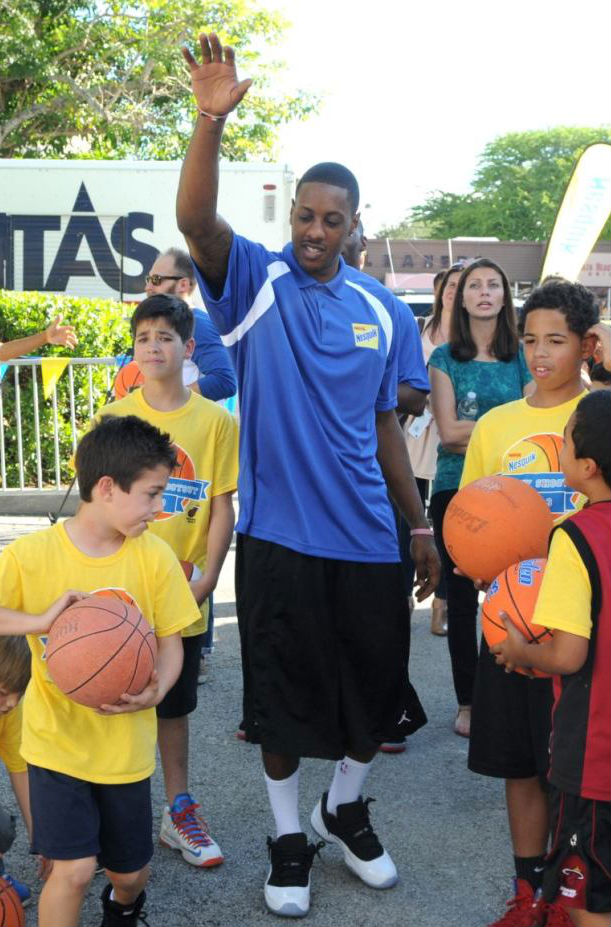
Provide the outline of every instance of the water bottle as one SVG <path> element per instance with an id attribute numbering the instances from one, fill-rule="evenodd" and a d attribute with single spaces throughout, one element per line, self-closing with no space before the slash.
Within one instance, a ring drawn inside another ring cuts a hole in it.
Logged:
<path id="1" fill-rule="evenodd" d="M 476 421 L 478 417 L 479 411 L 476 392 L 470 390 L 463 399 L 461 399 L 457 406 L 457 418 L 460 420 L 467 420 Z"/>

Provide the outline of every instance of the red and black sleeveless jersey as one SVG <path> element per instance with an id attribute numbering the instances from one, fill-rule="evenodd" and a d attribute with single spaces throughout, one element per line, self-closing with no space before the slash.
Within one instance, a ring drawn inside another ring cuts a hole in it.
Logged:
<path id="1" fill-rule="evenodd" d="M 573 674 L 554 677 L 554 701 L 549 781 L 562 791 L 601 801 L 611 801 L 611 512 L 611 502 L 600 502 L 587 506 L 556 528 L 568 533 L 587 569 L 592 589 L 592 629 L 586 661 L 581 669 Z"/>

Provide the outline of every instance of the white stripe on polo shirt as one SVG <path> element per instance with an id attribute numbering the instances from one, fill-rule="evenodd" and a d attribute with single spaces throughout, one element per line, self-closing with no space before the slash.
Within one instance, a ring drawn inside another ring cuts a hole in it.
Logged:
<path id="1" fill-rule="evenodd" d="M 225 335 L 221 335 L 221 340 L 225 347 L 231 347 L 243 337 L 249 330 L 271 307 L 275 301 L 275 295 L 272 285 L 273 281 L 285 274 L 290 272 L 290 267 L 283 261 L 276 261 L 268 265 L 267 270 L 268 276 L 257 294 L 253 303 L 241 322 L 230 332 Z"/>
<path id="2" fill-rule="evenodd" d="M 393 332 L 393 326 L 391 316 L 379 299 L 362 287 L 351 280 L 346 279 L 346 284 L 356 290 L 363 295 L 375 312 L 378 318 L 386 337 L 386 356 L 388 356 L 392 342 Z"/>

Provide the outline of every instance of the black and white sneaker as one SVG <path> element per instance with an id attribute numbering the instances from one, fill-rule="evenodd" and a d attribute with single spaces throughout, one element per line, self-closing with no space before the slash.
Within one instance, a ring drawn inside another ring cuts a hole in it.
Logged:
<path id="1" fill-rule="evenodd" d="M 338 844 L 342 849 L 346 865 L 368 886 L 379 889 L 392 888 L 398 880 L 397 870 L 390 856 L 380 843 L 370 823 L 368 805 L 373 799 L 368 798 L 365 802 L 361 797 L 355 802 L 338 805 L 336 816 L 327 811 L 327 792 L 325 792 L 311 814 L 311 822 L 314 829 L 325 841 Z"/>
<path id="2" fill-rule="evenodd" d="M 269 910 L 278 915 L 289 917 L 303 917 L 308 913 L 310 904 L 310 872 L 314 856 L 323 845 L 308 844 L 305 833 L 294 833 L 281 836 L 275 841 L 268 837 L 267 843 L 270 860 L 270 869 L 264 887 L 265 902 Z"/>

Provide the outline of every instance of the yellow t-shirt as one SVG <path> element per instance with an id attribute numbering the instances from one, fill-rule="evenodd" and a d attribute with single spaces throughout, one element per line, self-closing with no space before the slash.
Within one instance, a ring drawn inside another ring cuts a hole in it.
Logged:
<path id="1" fill-rule="evenodd" d="M 99 415 L 111 414 L 119 416 L 136 415 L 169 434 L 178 454 L 179 462 L 170 478 L 163 497 L 163 510 L 149 529 L 165 540 L 179 559 L 195 563 L 201 571 L 205 572 L 211 499 L 215 496 L 236 491 L 238 467 L 238 429 L 236 419 L 219 405 L 194 393 L 184 405 L 177 410 L 162 412 L 152 408 L 145 400 L 140 388 L 118 401 L 105 406 Z M 208 621 L 208 600 L 200 606 L 201 618 L 184 632 L 182 636 L 192 636 L 205 632 Z"/>
<path id="2" fill-rule="evenodd" d="M 95 558 L 86 555 L 72 543 L 62 522 L 52 527 L 17 539 L 0 553 L 0 586 L 3 606 L 38 615 L 70 587 L 90 593 L 111 588 L 127 600 L 133 600 L 160 638 L 177 633 L 198 618 L 198 610 L 183 572 L 169 547 L 148 531 L 136 538 L 126 538 L 120 549 L 110 556 Z M 32 657 L 32 676 L 23 700 L 23 727 L 21 753 L 27 762 L 95 783 L 116 784 L 139 781 L 150 776 L 154 770 L 157 726 L 155 708 L 108 717 L 76 703 L 63 694 L 51 680 L 45 666 L 46 635 L 27 635 Z"/>
<path id="3" fill-rule="evenodd" d="M 560 468 L 559 454 L 563 444 L 564 427 L 585 392 L 571 400 L 551 408 L 538 408 L 529 405 L 526 399 L 520 399 L 492 409 L 477 422 L 468 444 L 460 486 L 464 486 L 484 476 L 501 475 L 513 476 L 532 486 L 543 496 L 557 522 L 581 508 L 585 502 L 585 497 L 567 486 Z"/>
<path id="4" fill-rule="evenodd" d="M 533 616 L 533 622 L 550 628 L 565 631 L 589 639 L 591 634 L 591 611 L 592 589 L 587 569 L 575 546 L 566 531 L 558 528 L 553 534 L 547 563 Z"/>
<path id="5" fill-rule="evenodd" d="M 20 752 L 20 748 L 22 733 L 22 704 L 20 701 L 17 706 L 5 714 L 0 716 L 0 757 L 9 773 L 26 772 L 27 765 Z"/>

